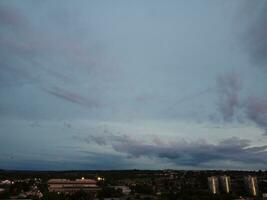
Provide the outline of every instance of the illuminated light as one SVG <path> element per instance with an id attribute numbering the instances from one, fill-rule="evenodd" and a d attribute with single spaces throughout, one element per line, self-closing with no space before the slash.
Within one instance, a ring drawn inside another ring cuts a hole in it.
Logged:
<path id="1" fill-rule="evenodd" d="M 215 195 L 216 191 L 215 182 L 214 177 L 212 177 L 212 182 L 213 192 Z"/>
<path id="2" fill-rule="evenodd" d="M 84 180 L 84 177 L 80 178 L 83 180 Z"/>
<path id="3" fill-rule="evenodd" d="M 252 185 L 253 195 L 256 196 L 256 190 L 254 181 L 254 177 L 251 177 Z"/>
<path id="4" fill-rule="evenodd" d="M 226 192 L 229 193 L 229 186 L 228 177 L 226 177 L 225 181 L 226 179 Z"/>

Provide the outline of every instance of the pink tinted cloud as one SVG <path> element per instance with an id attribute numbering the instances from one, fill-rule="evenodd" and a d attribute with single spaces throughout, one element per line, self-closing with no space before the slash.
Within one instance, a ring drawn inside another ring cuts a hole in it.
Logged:
<path id="1" fill-rule="evenodd" d="M 257 124 L 257 125 L 265 130 L 265 134 L 267 134 L 267 98 L 265 97 L 261 97 L 251 96 L 247 98 L 245 106 L 246 106 L 246 113 L 248 118 Z"/>

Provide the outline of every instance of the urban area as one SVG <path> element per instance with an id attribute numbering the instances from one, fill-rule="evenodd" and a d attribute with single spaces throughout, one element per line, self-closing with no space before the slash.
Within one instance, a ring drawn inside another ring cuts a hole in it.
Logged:
<path id="1" fill-rule="evenodd" d="M 267 171 L 209 171 L 161 170 L 155 171 L 133 170 L 111 171 L 45 171 L 38 172 L 34 171 L 8 171 L 2 170 L 0 173 L 0 199 L 25 199 L 56 200 L 92 199 L 93 200 L 126 200 L 141 199 L 148 200 L 152 199 L 179 200 L 235 200 L 262 200 L 267 199 Z"/>

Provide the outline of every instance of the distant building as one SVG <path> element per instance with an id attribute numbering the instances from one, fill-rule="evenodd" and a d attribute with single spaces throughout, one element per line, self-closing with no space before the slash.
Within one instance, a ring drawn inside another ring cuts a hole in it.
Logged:
<path id="1" fill-rule="evenodd" d="M 245 177 L 245 186 L 247 190 L 248 193 L 253 196 L 257 196 L 258 194 L 258 187 L 257 178 L 256 176 L 252 176 L 248 175 L 250 176 Z"/>
<path id="2" fill-rule="evenodd" d="M 48 182 L 48 186 L 49 192 L 55 192 L 70 193 L 74 193 L 78 191 L 92 192 L 96 192 L 100 188 L 96 185 L 96 181 L 92 179 L 86 179 L 82 178 L 82 179 L 71 180 L 65 179 L 50 179 Z"/>
<path id="3" fill-rule="evenodd" d="M 114 186 L 114 189 L 120 189 L 121 190 L 123 194 L 128 195 L 130 194 L 131 190 L 128 186 Z"/>
<path id="4" fill-rule="evenodd" d="M 208 177 L 208 182 L 209 188 L 212 194 L 218 194 L 219 192 L 219 187 L 218 178 L 215 176 L 210 176 L 212 177 Z"/>
<path id="5" fill-rule="evenodd" d="M 225 176 L 220 176 L 219 180 L 220 184 L 220 187 L 223 192 L 228 194 L 229 192 L 230 194 L 231 188 L 231 181 L 229 176 L 223 175 Z"/>
<path id="6" fill-rule="evenodd" d="M 0 185 L 9 185 L 13 184 L 13 181 L 8 180 L 4 180 L 0 182 Z"/>

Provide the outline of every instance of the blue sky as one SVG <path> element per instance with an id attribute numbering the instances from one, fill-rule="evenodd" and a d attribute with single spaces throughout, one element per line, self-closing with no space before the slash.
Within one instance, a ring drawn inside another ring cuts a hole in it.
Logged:
<path id="1" fill-rule="evenodd" d="M 255 2 L 247 0 L 231 1 L 213 0 L 195 1 L 126 1 L 122 0 L 110 1 L 18 1 L 1 0 L 0 6 L 0 168 L 9 169 L 158 169 L 168 168 L 183 169 L 264 169 L 267 163 L 267 35 L 266 27 L 267 14 L 267 4 L 264 0 Z"/>

